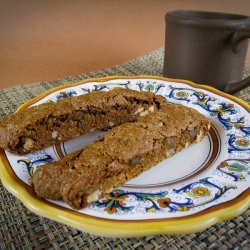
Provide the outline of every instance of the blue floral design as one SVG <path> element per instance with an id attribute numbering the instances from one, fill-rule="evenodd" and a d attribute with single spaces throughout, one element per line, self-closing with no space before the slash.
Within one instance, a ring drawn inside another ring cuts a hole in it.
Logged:
<path id="1" fill-rule="evenodd" d="M 233 178 L 234 181 L 240 181 L 246 178 L 244 175 L 244 173 L 245 173 L 249 174 L 250 166 L 250 160 L 229 159 L 228 159 L 220 163 L 218 167 L 217 166 L 217 170 Z"/>
<path id="2" fill-rule="evenodd" d="M 130 211 L 134 209 L 134 206 L 127 206 L 125 199 L 131 196 L 135 196 L 139 203 L 149 201 L 152 205 L 145 207 L 145 212 L 153 212 L 165 209 L 169 212 L 180 212 L 187 211 L 193 208 L 210 203 L 218 199 L 223 195 L 230 189 L 236 189 L 236 186 L 223 186 L 221 187 L 209 181 L 210 177 L 206 177 L 195 182 L 189 184 L 185 186 L 178 189 L 173 189 L 173 192 L 177 194 L 185 193 L 187 195 L 182 202 L 178 202 L 167 196 L 168 192 L 164 191 L 156 193 L 130 192 L 126 192 L 123 190 L 116 190 L 107 195 L 104 200 L 98 201 L 92 205 L 95 206 L 105 208 L 104 210 L 109 213 L 117 213 L 118 210 L 123 211 Z M 206 197 L 207 199 L 202 202 L 194 202 L 195 199 L 199 199 L 199 197 Z M 211 190 L 216 190 L 215 195 L 211 195 Z M 200 193 L 197 192 L 200 191 Z"/>
<path id="3" fill-rule="evenodd" d="M 201 188 L 200 184 L 203 187 L 206 187 L 207 190 L 212 189 L 214 189 L 218 191 L 212 197 L 210 194 L 210 190 L 208 197 L 210 198 L 200 203 L 198 203 L 198 202 L 191 205 L 190 207 L 196 207 L 210 203 L 218 199 L 229 190 L 231 189 L 235 189 L 238 187 L 231 185 L 227 186 L 223 186 L 221 187 L 210 181 L 209 182 L 210 177 L 206 177 L 202 179 L 201 179 L 196 182 L 191 183 L 185 186 L 178 189 L 173 189 L 174 192 L 178 194 L 182 193 L 186 193 L 188 196 L 193 197 L 197 197 L 195 190 L 195 187 L 198 185 L 199 188 Z"/>
<path id="4" fill-rule="evenodd" d="M 130 195 L 136 197 L 137 201 L 142 202 L 148 201 L 152 204 L 151 205 L 150 207 L 146 207 L 146 211 L 148 212 L 152 212 L 161 209 L 157 206 L 156 202 L 156 198 L 163 198 L 167 193 L 168 192 L 150 193 L 129 192 L 125 192 L 124 190 L 117 189 L 112 192 L 106 196 L 104 200 L 98 201 L 93 204 L 93 206 L 101 207 L 105 207 L 105 211 L 109 213 L 115 213 L 118 211 L 116 210 L 129 211 L 131 210 L 135 207 L 131 206 L 126 206 L 125 199 Z"/>
<path id="5" fill-rule="evenodd" d="M 36 168 L 41 165 L 49 163 L 54 161 L 52 157 L 49 155 L 44 155 L 44 156 L 37 158 L 31 159 L 33 158 L 27 159 L 29 158 L 23 159 L 21 159 L 17 161 L 17 163 L 22 165 L 25 166 L 26 169 L 30 176 L 32 177 Z"/>
<path id="6" fill-rule="evenodd" d="M 108 85 L 102 84 L 96 85 L 96 84 L 92 86 L 95 88 L 81 88 L 83 92 L 88 93 L 90 93 L 92 91 L 101 91 L 105 89 L 110 89 L 106 86 Z"/>
<path id="7" fill-rule="evenodd" d="M 228 151 L 230 153 L 234 151 L 249 151 L 250 149 L 250 143 L 249 138 L 245 137 L 237 136 L 234 134 L 228 134 L 229 138 L 228 142 L 229 146 Z"/>
<path id="8" fill-rule="evenodd" d="M 78 95 L 76 94 L 78 93 L 74 90 L 67 90 L 65 91 L 61 91 L 61 92 L 56 94 L 55 96 L 57 100 L 60 100 L 61 99 L 70 97 Z"/>

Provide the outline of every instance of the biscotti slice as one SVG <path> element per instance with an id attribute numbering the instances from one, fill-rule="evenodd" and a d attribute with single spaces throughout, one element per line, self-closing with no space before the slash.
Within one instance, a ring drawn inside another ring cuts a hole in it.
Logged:
<path id="1" fill-rule="evenodd" d="M 45 165 L 36 171 L 32 179 L 32 186 L 39 197 L 51 199 L 62 199 L 72 207 L 78 209 L 85 207 L 92 202 L 97 200 L 113 189 L 122 185 L 127 181 L 137 176 L 157 164 L 164 159 L 170 157 L 191 144 L 202 140 L 208 132 L 210 128 L 210 121 L 195 110 L 176 104 L 169 104 L 160 110 L 138 119 L 137 123 L 127 123 L 112 129 L 105 133 L 103 137 L 87 146 L 83 149 L 75 153 L 69 155 L 57 162 Z"/>
<path id="2" fill-rule="evenodd" d="M 143 92 L 127 89 L 117 88 L 109 92 L 100 91 L 96 91 L 79 96 L 62 99 L 55 103 L 54 102 L 46 103 L 12 114 L 0 121 L 0 147 L 14 153 L 28 153 L 40 149 L 71 138 L 102 129 L 107 129 L 131 121 L 136 120 L 138 116 L 142 116 L 157 110 L 167 103 L 166 99 L 162 96 L 156 95 L 150 92 Z"/>

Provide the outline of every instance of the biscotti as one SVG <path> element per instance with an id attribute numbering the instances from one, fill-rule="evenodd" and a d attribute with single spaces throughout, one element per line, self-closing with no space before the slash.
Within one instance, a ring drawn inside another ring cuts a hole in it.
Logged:
<path id="1" fill-rule="evenodd" d="M 96 91 L 79 96 L 62 99 L 55 103 L 51 102 L 32 107 L 22 111 L 12 114 L 0 121 L 0 147 L 11 152 L 22 154 L 31 152 L 77 136 L 102 129 L 106 129 L 128 122 L 136 120 L 138 116 L 142 116 L 157 110 L 167 103 L 166 99 L 162 96 L 156 95 L 150 92 L 143 92 L 127 89 L 117 88 L 109 92 L 100 91 Z"/>
<path id="2" fill-rule="evenodd" d="M 69 155 L 57 162 L 45 165 L 36 171 L 32 179 L 32 186 L 39 197 L 57 200 L 62 199 L 68 204 L 74 208 L 79 209 L 85 207 L 92 202 L 102 197 L 113 189 L 122 185 L 127 181 L 137 176 L 146 170 L 152 167 L 164 159 L 170 157 L 191 144 L 202 140 L 208 132 L 210 128 L 210 121 L 195 110 L 176 104 L 168 104 L 160 110 L 143 117 L 140 117 L 137 122 L 124 124 L 112 129 L 105 133 L 103 137 L 85 147 L 85 148 L 75 153 Z"/>

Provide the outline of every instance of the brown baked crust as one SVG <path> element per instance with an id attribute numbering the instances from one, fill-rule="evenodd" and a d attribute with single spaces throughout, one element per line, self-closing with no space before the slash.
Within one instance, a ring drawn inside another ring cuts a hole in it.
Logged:
<path id="1" fill-rule="evenodd" d="M 75 97 L 71 97 L 54 102 L 46 103 L 12 114 L 4 118 L 0 123 L 0 147 L 11 152 L 22 154 L 31 152 L 68 139 L 102 129 L 106 129 L 128 122 L 135 120 L 141 115 L 145 115 L 150 112 L 158 109 L 167 103 L 166 99 L 162 96 L 156 95 L 150 92 L 144 92 L 127 89 L 117 88 L 109 92 L 99 91 L 94 91 L 90 93 Z"/>
<path id="2" fill-rule="evenodd" d="M 39 197 L 51 199 L 62 199 L 72 207 L 78 209 L 85 207 L 92 202 L 100 198 L 113 189 L 122 185 L 128 180 L 137 176 L 146 170 L 152 167 L 164 159 L 169 157 L 190 145 L 203 139 L 210 129 L 210 121 L 195 110 L 176 104 L 169 104 L 160 110 L 143 117 L 140 117 L 136 123 L 128 123 L 121 125 L 106 132 L 103 137 L 87 146 L 83 149 L 75 153 L 69 155 L 57 162 L 45 165 L 36 171 L 31 182 L 35 191 Z"/>

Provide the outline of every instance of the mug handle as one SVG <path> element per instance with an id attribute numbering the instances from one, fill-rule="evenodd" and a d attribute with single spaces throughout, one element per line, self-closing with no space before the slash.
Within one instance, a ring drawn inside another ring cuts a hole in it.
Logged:
<path id="1" fill-rule="evenodd" d="M 238 53 L 239 51 L 239 49 L 238 44 L 243 40 L 250 38 L 250 22 L 249 24 L 249 28 L 246 27 L 242 28 L 238 28 L 233 34 L 231 40 L 231 46 L 234 53 Z M 238 82 L 234 82 L 227 85 L 224 90 L 226 93 L 233 94 L 249 86 L 250 86 L 250 76 Z"/>
<path id="2" fill-rule="evenodd" d="M 231 38 L 231 46 L 234 53 L 238 53 L 239 51 L 239 49 L 238 44 L 243 40 L 250 38 L 250 25 L 249 23 L 249 28 L 239 28 L 235 31 L 234 32 Z"/>
<path id="3" fill-rule="evenodd" d="M 248 76 L 248 77 L 238 82 L 234 82 L 227 85 L 223 91 L 229 94 L 236 94 L 234 93 L 238 92 L 243 89 L 250 86 L 250 76 Z"/>

